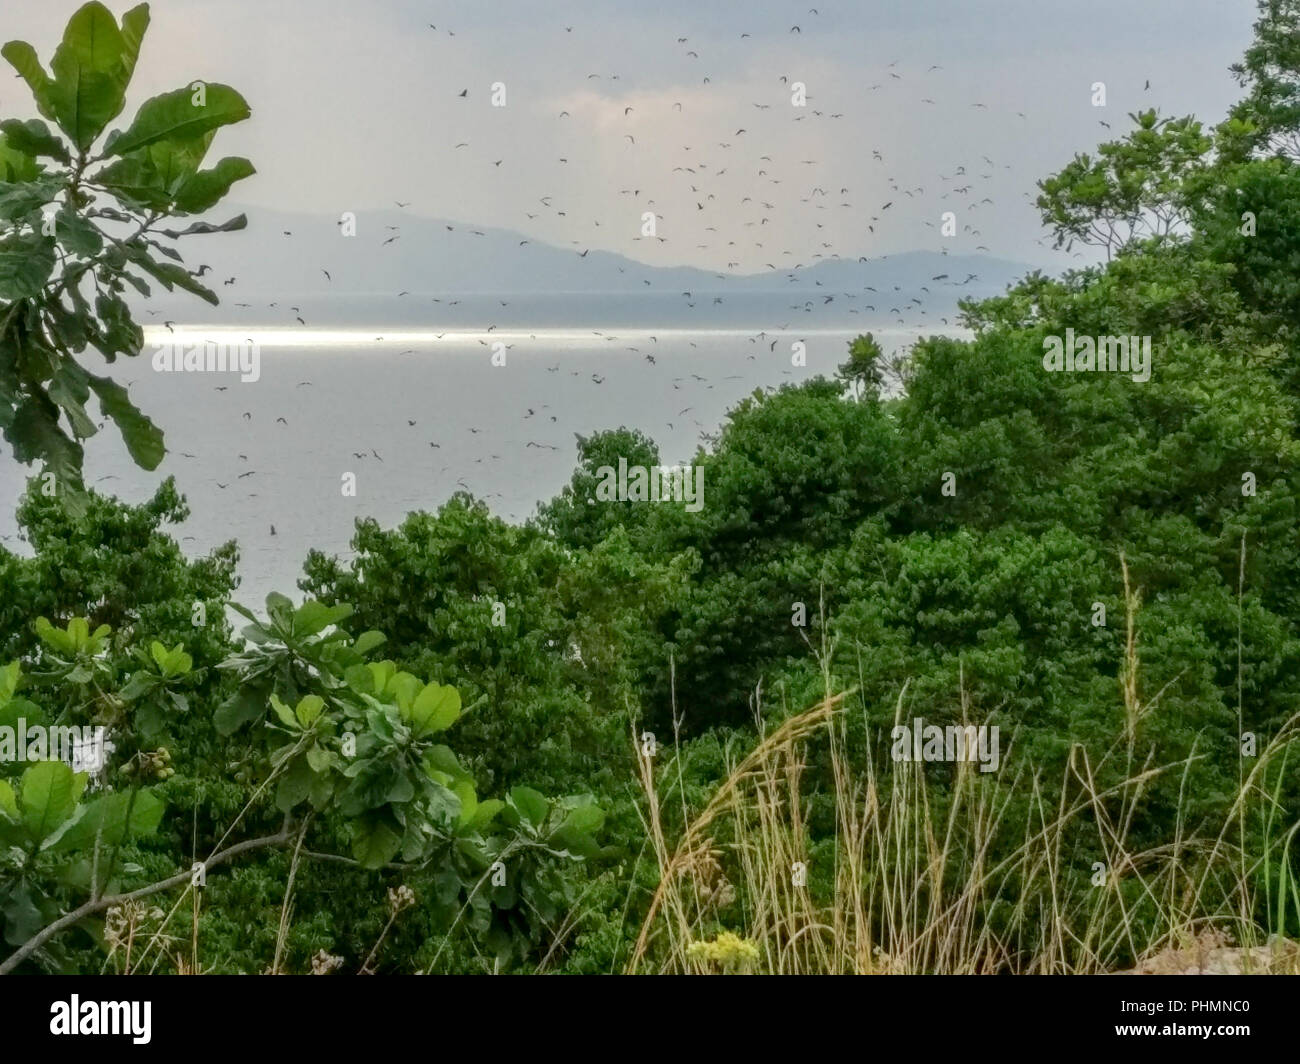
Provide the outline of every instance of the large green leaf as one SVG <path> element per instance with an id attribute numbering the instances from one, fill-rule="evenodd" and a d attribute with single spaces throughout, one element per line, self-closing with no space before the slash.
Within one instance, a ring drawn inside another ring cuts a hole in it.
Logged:
<path id="1" fill-rule="evenodd" d="M 33 215 L 52 202 L 60 195 L 61 187 L 57 178 L 48 177 L 41 174 L 37 178 L 15 183 L 0 184 L 0 229 L 11 228 L 1 224 L 5 221 L 22 223 L 34 229 L 41 221 Z"/>
<path id="2" fill-rule="evenodd" d="M 386 818 L 378 816 L 366 816 L 357 821 L 353 830 L 352 849 L 353 857 L 364 867 L 370 869 L 380 868 L 392 860 L 399 850 L 402 840 L 401 834 L 390 825 Z"/>
<path id="3" fill-rule="evenodd" d="M 283 702 L 278 695 L 273 692 L 270 697 L 271 708 L 276 715 L 285 726 L 291 728 L 297 728 L 297 723 L 293 709 Z"/>
<path id="4" fill-rule="evenodd" d="M 409 720 L 414 700 L 423 686 L 417 677 L 410 673 L 402 671 L 396 674 L 390 684 L 390 688 L 403 719 Z"/>
<path id="5" fill-rule="evenodd" d="M 117 792 L 99 796 L 82 807 L 78 816 L 64 825 L 62 829 L 48 838 L 44 848 L 56 852 L 64 852 L 93 846 L 98 834 L 101 846 L 115 846 L 127 838 L 151 834 L 159 827 L 166 803 L 149 790 L 136 791 L 133 803 L 129 792 Z M 127 814 L 128 806 L 130 810 L 129 824 Z"/>
<path id="6" fill-rule="evenodd" d="M 105 147 L 112 154 L 121 156 L 156 142 L 166 140 L 187 141 L 229 124 L 247 119 L 252 114 L 244 98 L 231 87 L 218 83 L 204 85 L 204 99 L 197 99 L 198 91 L 186 88 L 159 95 L 145 102 L 126 131 L 111 138 Z"/>
<path id="7" fill-rule="evenodd" d="M 99 0 L 92 0 L 77 11 L 68 22 L 62 42 L 55 53 L 50 66 L 54 81 L 50 89 L 56 120 L 80 150 L 86 150 L 123 108 L 129 72 L 124 69 L 127 45 L 112 13 Z"/>
<path id="8" fill-rule="evenodd" d="M 317 695 L 305 695 L 299 702 L 294 711 L 296 722 L 305 730 L 312 728 L 323 713 L 324 705 L 324 699 Z"/>
<path id="9" fill-rule="evenodd" d="M 477 794 L 473 785 L 469 780 L 461 780 L 452 784 L 450 788 L 460 801 L 460 810 L 457 822 L 459 827 L 464 827 L 475 819 L 478 806 Z"/>
<path id="10" fill-rule="evenodd" d="M 0 182 L 12 184 L 31 180 L 38 174 L 38 165 L 32 157 L 14 149 L 6 143 L 4 137 L 0 134 Z"/>
<path id="11" fill-rule="evenodd" d="M 30 156 L 12 149 L 4 143 L 2 135 L 0 138 L 0 183 L 7 183 L 11 184 L 29 181 L 39 173 L 39 164 Z"/>
<path id="12" fill-rule="evenodd" d="M 284 812 L 288 812 L 308 798 L 314 779 L 312 770 L 304 758 L 297 758 L 289 767 L 278 783 L 275 797 L 277 808 Z"/>
<path id="13" fill-rule="evenodd" d="M 95 345 L 105 356 L 111 363 L 119 352 L 132 356 L 139 354 L 143 344 L 143 329 L 132 319 L 129 305 L 119 297 L 102 292 L 96 295 L 95 310 L 102 325 L 102 330 L 95 338 Z"/>
<path id="14" fill-rule="evenodd" d="M 54 269 L 55 255 L 53 242 L 33 233 L 11 235 L 0 241 L 0 300 L 29 299 L 39 295 Z"/>
<path id="15" fill-rule="evenodd" d="M 0 49 L 0 53 L 27 83 L 31 90 L 39 112 L 46 118 L 52 121 L 56 120 L 53 98 L 53 84 L 42 66 L 34 49 L 29 43 L 15 40 L 7 43 Z"/>
<path id="16" fill-rule="evenodd" d="M 243 725 L 261 717 L 268 701 L 268 692 L 264 685 L 250 685 L 246 684 L 241 686 L 219 706 L 214 713 L 214 724 L 219 734 L 225 736 L 232 734 Z"/>
<path id="17" fill-rule="evenodd" d="M 5 429 L 5 437 L 13 447 L 14 457 L 21 463 L 43 462 L 47 471 L 54 474 L 61 499 L 76 513 L 84 509 L 84 486 L 81 475 L 83 449 L 62 430 L 57 420 L 57 408 L 46 399 L 31 398 L 20 403 L 9 426 Z"/>
<path id="18" fill-rule="evenodd" d="M 473 821 L 470 826 L 473 830 L 482 831 L 486 829 L 492 820 L 505 806 L 505 802 L 499 799 L 485 799 L 479 802 L 473 816 Z"/>
<path id="19" fill-rule="evenodd" d="M 292 616 L 294 609 L 292 601 L 283 593 L 272 591 L 266 596 L 265 603 L 269 618 L 276 624 L 292 631 Z"/>
<path id="20" fill-rule="evenodd" d="M 358 655 L 363 655 L 386 642 L 387 638 L 383 633 L 373 630 L 368 630 L 357 637 L 353 645 L 353 649 Z"/>
<path id="21" fill-rule="evenodd" d="M 177 210 L 190 214 L 197 214 L 208 210 L 217 204 L 227 193 L 234 182 L 253 175 L 256 171 L 249 160 L 239 157 L 222 158 L 213 168 L 197 172 L 182 184 L 173 199 Z"/>
<path id="22" fill-rule="evenodd" d="M 52 132 L 45 123 L 35 119 L 24 122 L 11 119 L 0 123 L 0 129 L 13 147 L 32 156 L 49 157 L 65 164 L 70 163 L 70 156 L 64 142 Z"/>
<path id="23" fill-rule="evenodd" d="M 389 685 L 398 672 L 395 663 L 387 659 L 382 661 L 369 663 L 365 666 L 371 677 L 372 685 L 368 690 L 372 691 L 376 695 L 382 697 L 387 690 Z"/>
<path id="24" fill-rule="evenodd" d="M 431 683 L 423 688 L 416 697 L 411 707 L 411 721 L 417 733 L 438 732 L 450 727 L 460 715 L 461 699 L 457 690 L 453 687 Z"/>
<path id="25" fill-rule="evenodd" d="M 184 139 L 170 138 L 155 142 L 133 153 L 132 157 L 143 156 L 156 175 L 154 179 L 158 187 L 164 190 L 169 199 L 174 196 L 184 183 L 197 173 L 215 135 L 215 129 L 196 137 Z"/>
<path id="26" fill-rule="evenodd" d="M 121 30 L 123 43 L 122 62 L 122 73 L 125 79 L 124 84 L 129 82 L 134 72 L 142 42 L 150 23 L 149 7 L 146 2 L 126 12 L 122 17 Z"/>
<path id="27" fill-rule="evenodd" d="M 97 434 L 96 425 L 86 412 L 84 405 L 89 396 L 88 377 L 84 369 L 71 359 L 64 359 L 48 387 L 49 396 L 60 408 L 71 424 L 74 436 L 79 439 L 85 439 Z"/>
<path id="28" fill-rule="evenodd" d="M 589 798 L 577 803 L 567 811 L 562 822 L 562 827 L 585 834 L 592 834 L 600 830 L 605 821 L 605 813 L 596 803 L 594 798 Z"/>
<path id="29" fill-rule="evenodd" d="M 21 786 L 23 825 L 34 842 L 42 842 L 71 816 L 87 781 L 86 775 L 74 773 L 68 765 L 60 761 L 43 761 L 30 766 L 24 773 Z"/>
<path id="30" fill-rule="evenodd" d="M 146 470 L 153 470 L 158 466 L 165 454 L 165 449 L 162 431 L 132 403 L 125 387 L 107 378 L 89 374 L 89 383 L 99 399 L 102 411 L 116 423 L 135 463 Z"/>
<path id="31" fill-rule="evenodd" d="M 103 247 L 103 234 L 87 218 L 65 206 L 58 211 L 54 218 L 54 228 L 59 243 L 66 251 L 89 259 L 99 254 Z"/>
<path id="32" fill-rule="evenodd" d="M 142 151 L 120 159 L 94 173 L 93 178 L 94 182 L 108 189 L 120 199 L 160 211 L 166 211 L 170 203 L 171 192 L 155 168 L 147 151 Z"/>
<path id="33" fill-rule="evenodd" d="M 349 617 L 353 611 L 352 605 L 344 604 L 329 606 L 316 600 L 307 600 L 294 611 L 292 626 L 293 634 L 297 637 L 306 637 L 318 634 L 329 626 L 337 624 Z"/>
<path id="34" fill-rule="evenodd" d="M 69 657 L 76 653 L 76 646 L 74 638 L 66 631 L 55 626 L 45 616 L 38 616 L 35 621 L 33 627 L 39 639 L 57 653 L 65 657 Z"/>
<path id="35" fill-rule="evenodd" d="M 172 649 L 155 640 L 150 643 L 150 654 L 160 673 L 165 677 L 179 676 L 188 673 L 192 667 L 192 659 L 190 655 L 184 652 L 182 644 L 178 644 Z"/>
<path id="36" fill-rule="evenodd" d="M 549 810 L 549 803 L 545 797 L 537 791 L 525 786 L 517 786 L 510 791 L 508 797 L 508 804 L 513 808 L 534 828 L 541 828 Z"/>

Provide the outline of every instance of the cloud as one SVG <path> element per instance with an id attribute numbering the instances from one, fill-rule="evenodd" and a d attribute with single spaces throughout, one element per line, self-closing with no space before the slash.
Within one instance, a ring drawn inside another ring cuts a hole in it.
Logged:
<path id="1" fill-rule="evenodd" d="M 1237 95 L 1227 69 L 1250 39 L 1250 12 L 1212 0 L 1103 0 L 1082 6 L 1006 0 L 994 5 L 915 0 L 905 5 L 805 4 L 759 0 L 742 7 L 670 0 L 648 5 L 453 1 L 433 9 L 405 0 L 359 5 L 350 0 L 222 0 L 156 0 L 132 101 L 200 78 L 233 83 L 253 104 L 253 120 L 220 133 L 213 151 L 250 156 L 260 172 L 237 193 L 255 205 L 332 214 L 411 201 L 413 212 L 517 230 L 561 245 L 608 248 L 650 261 L 721 268 L 940 247 L 934 224 L 944 209 L 959 208 L 965 252 L 978 244 L 1006 257 L 1043 260 L 1040 226 L 1031 202 L 1035 181 L 1106 135 L 1086 97 L 1092 80 L 1107 80 L 1113 103 L 1104 116 L 1120 131 L 1126 111 L 1156 104 L 1216 121 Z M 29 39 L 49 58 L 65 12 L 50 5 L 26 5 L 0 14 L 4 34 Z M 660 210 L 664 241 L 640 239 L 641 210 Z M 20 118 L 33 113 L 12 80 L 0 107 Z M 808 83 L 809 107 L 797 112 L 780 77 Z M 489 88 L 497 80 L 507 84 L 508 107 L 489 107 Z"/>

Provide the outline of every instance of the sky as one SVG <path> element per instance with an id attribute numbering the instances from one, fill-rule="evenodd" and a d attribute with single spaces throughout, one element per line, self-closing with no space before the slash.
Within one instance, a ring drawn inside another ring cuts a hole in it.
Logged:
<path id="1" fill-rule="evenodd" d="M 145 97 L 201 79 L 232 84 L 249 100 L 253 119 L 219 132 L 211 156 L 246 155 L 260 171 L 230 195 L 237 204 L 333 215 L 391 207 L 466 224 L 514 229 L 530 240 L 615 251 L 654 265 L 685 265 L 747 273 L 835 256 L 872 257 L 913 249 L 989 254 L 1048 267 L 1062 258 L 1048 249 L 1033 201 L 1034 182 L 1098 143 L 1127 125 L 1126 113 L 1150 106 L 1217 122 L 1240 93 L 1228 70 L 1250 41 L 1254 0 L 745 0 L 418 2 L 414 0 L 156 0 L 124 121 Z M 0 36 L 31 41 L 47 64 L 73 5 L 53 0 L 11 0 L 0 14 Z M 0 115 L 24 118 L 35 115 L 22 82 L 0 78 Z M 956 213 L 957 236 L 941 236 L 942 214 Z M 793 82 L 806 85 L 806 107 L 792 105 Z M 1094 82 L 1106 85 L 1107 106 L 1092 106 Z M 493 83 L 505 86 L 505 107 L 491 106 Z M 655 234 L 643 235 L 644 211 L 655 213 Z M 130 5 L 109 0 L 118 16 Z"/>

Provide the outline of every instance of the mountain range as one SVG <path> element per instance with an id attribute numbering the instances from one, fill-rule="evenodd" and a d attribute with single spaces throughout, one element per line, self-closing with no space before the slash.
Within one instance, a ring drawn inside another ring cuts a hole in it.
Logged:
<path id="1" fill-rule="evenodd" d="M 311 324 L 362 319 L 366 322 L 444 320 L 441 310 L 463 303 L 454 296 L 523 296 L 516 306 L 536 307 L 540 297 L 562 297 L 570 304 L 602 298 L 626 308 L 638 294 L 661 297 L 648 303 L 684 312 L 686 307 L 755 306 L 766 304 L 782 310 L 816 312 L 820 324 L 833 325 L 853 313 L 885 319 L 930 320 L 953 315 L 958 298 L 991 296 L 1036 267 L 987 255 L 913 251 L 878 257 L 824 258 L 812 263 L 751 273 L 724 273 L 688 266 L 653 266 L 597 247 L 578 251 L 540 242 L 515 231 L 418 216 L 395 210 L 367 212 L 358 217 L 356 236 L 343 236 L 337 217 L 244 207 L 249 222 L 246 230 L 186 238 L 179 246 L 191 271 L 207 263 L 203 280 L 222 300 L 222 308 L 210 308 L 186 293 L 161 294 L 151 303 L 176 320 L 292 322 L 311 310 Z M 469 299 L 467 305 L 509 307 L 510 301 Z M 298 315 L 285 314 L 292 303 Z"/>

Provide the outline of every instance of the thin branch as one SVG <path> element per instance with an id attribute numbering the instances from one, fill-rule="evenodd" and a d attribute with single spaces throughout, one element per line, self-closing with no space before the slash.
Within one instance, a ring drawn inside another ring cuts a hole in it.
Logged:
<path id="1" fill-rule="evenodd" d="M 193 870 L 187 869 L 168 878 L 138 889 L 89 901 L 50 924 L 21 946 L 0 964 L 0 975 L 7 974 L 61 931 L 90 915 L 120 904 L 189 883 Z M 275 834 L 237 843 L 211 856 L 205 863 L 205 870 L 223 864 L 244 853 L 269 847 L 285 845 L 294 840 L 295 834 L 286 828 Z"/>

